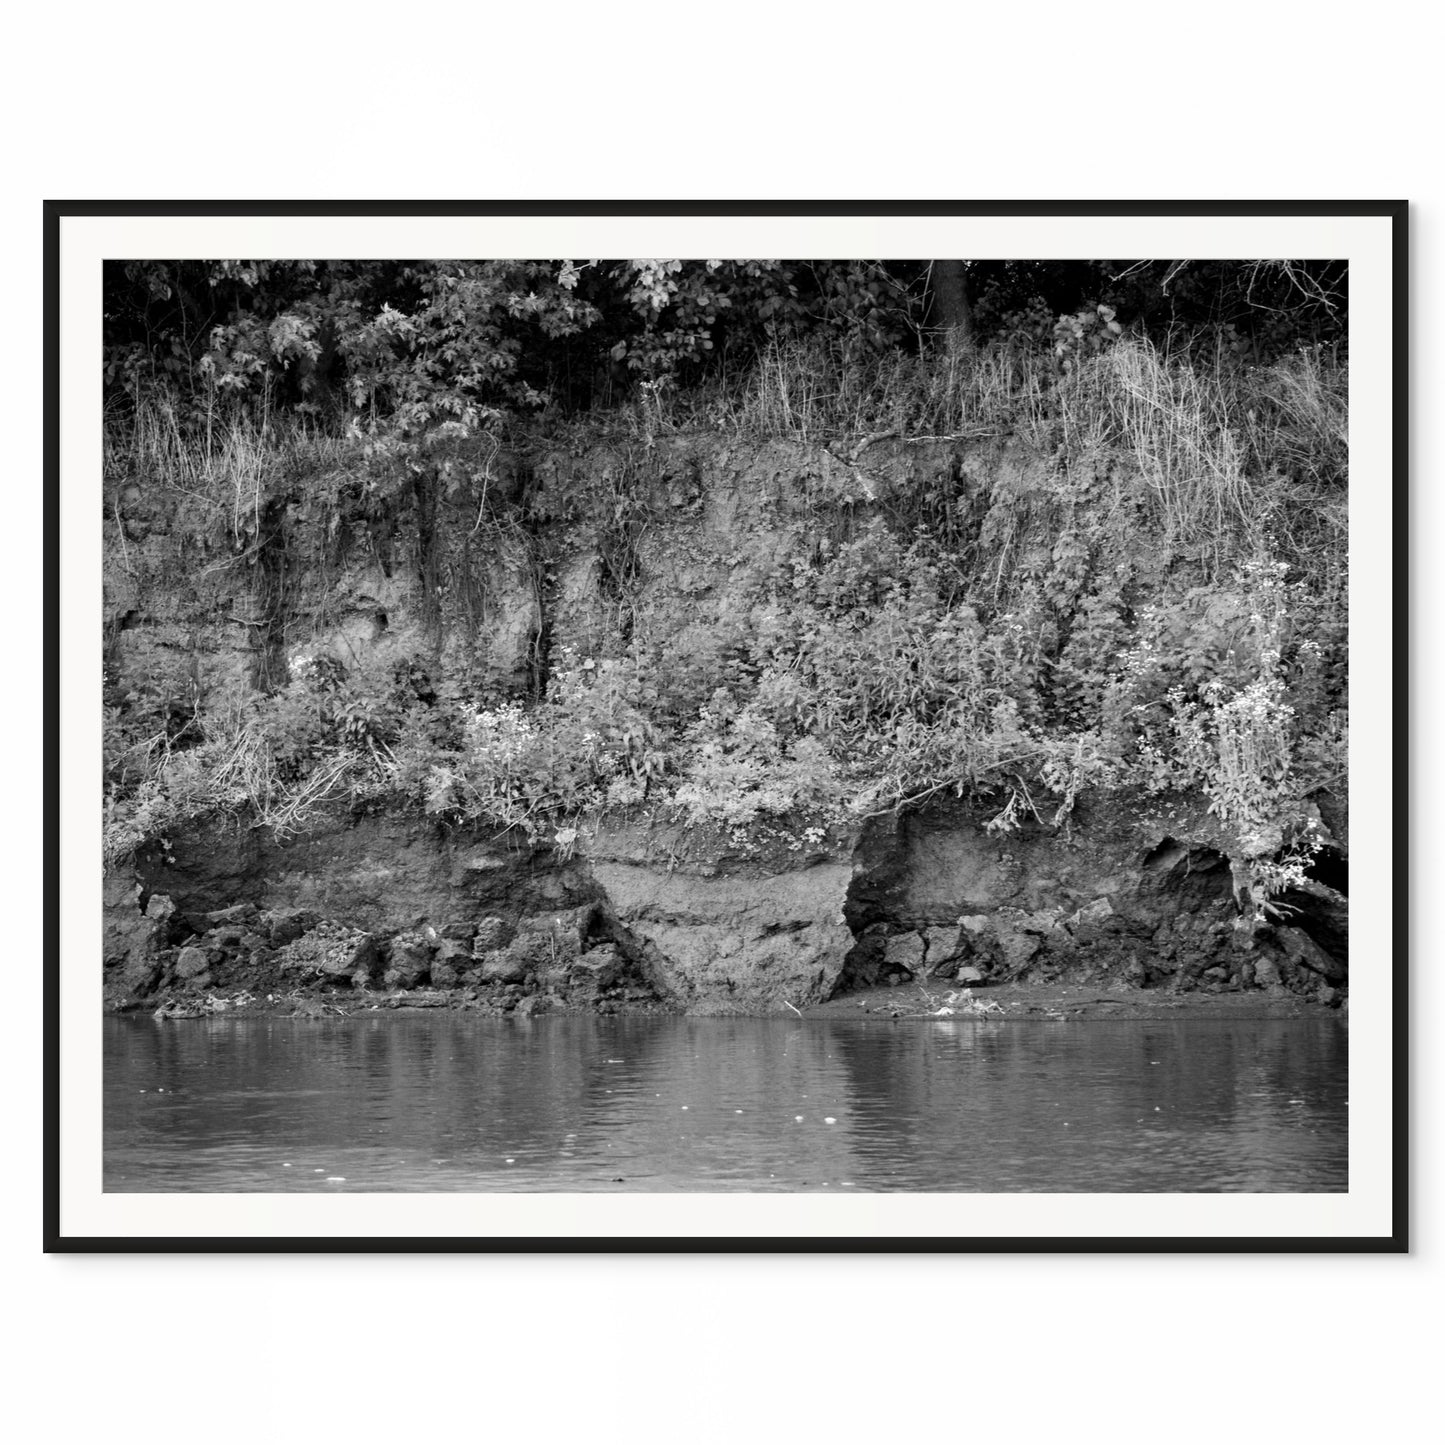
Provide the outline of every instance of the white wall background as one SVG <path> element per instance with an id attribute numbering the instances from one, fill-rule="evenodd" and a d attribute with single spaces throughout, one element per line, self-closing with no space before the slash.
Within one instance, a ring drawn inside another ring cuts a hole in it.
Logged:
<path id="1" fill-rule="evenodd" d="M 12 20 L 4 109 L 6 330 L 0 384 L 9 434 L 3 605 L 8 692 L 0 766 L 9 804 L 2 831 L 11 1015 L 3 1057 L 9 1164 L 4 1195 L 6 1412 L 26 1439 L 314 1437 L 425 1439 L 443 1431 L 545 1440 L 913 1439 L 923 1429 L 1018 1440 L 1412 1439 L 1430 1429 L 1441 1284 L 1440 1066 L 1428 1049 L 1440 1013 L 1439 950 L 1426 919 L 1416 952 L 1414 1257 L 1106 1257 L 78 1257 L 42 1258 L 40 1248 L 39 788 L 40 200 L 55 196 L 113 198 L 1407 198 L 1413 201 L 1414 280 L 1414 613 L 1419 751 L 1410 791 L 1423 818 L 1440 802 L 1440 765 L 1427 746 L 1439 708 L 1440 541 L 1438 362 L 1442 195 L 1434 53 L 1410 7 L 1388 0 L 1359 13 L 1231 1 L 1183 10 L 1151 4 L 997 9 L 894 7 L 884 12 L 746 3 L 710 8 L 651 3 L 622 8 L 326 10 L 258 3 L 229 10 L 147 3 L 92 13 L 48 7 Z M 1437 877 L 1441 847 L 1420 836 L 1412 876 Z"/>

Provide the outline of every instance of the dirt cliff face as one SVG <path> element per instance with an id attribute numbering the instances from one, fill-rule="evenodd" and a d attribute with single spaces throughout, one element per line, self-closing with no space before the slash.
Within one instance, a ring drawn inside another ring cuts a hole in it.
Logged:
<path id="1" fill-rule="evenodd" d="M 338 814 L 328 825 L 287 843 L 222 824 L 145 853 L 107 883 L 105 959 L 108 997 L 137 1003 L 177 991 L 285 994 L 322 985 L 391 993 L 457 989 L 456 1000 L 508 1010 L 530 998 L 533 1009 L 604 1005 L 708 1013 L 769 1013 L 820 1002 L 835 989 L 853 937 L 842 918 L 852 862 L 836 852 L 783 861 L 738 857 L 673 827 L 619 826 L 592 840 L 595 852 L 562 859 L 554 850 L 515 849 L 461 830 Z"/>
<path id="2" fill-rule="evenodd" d="M 851 989 L 939 978 L 969 983 L 1062 982 L 1210 993 L 1251 991 L 1338 1003 L 1346 980 L 1347 902 L 1337 889 L 1315 882 L 1272 927 L 1252 927 L 1236 906 L 1229 863 L 1209 840 L 1209 819 L 1196 804 L 1113 807 L 1083 814 L 1068 835 L 1036 827 L 998 838 L 959 805 L 942 805 L 832 838 L 809 854 L 741 852 L 723 837 L 642 822 L 599 829 L 580 852 L 517 848 L 472 833 L 392 818 L 334 818 L 287 844 L 232 825 L 216 825 L 147 852 L 107 882 L 105 962 L 108 999 L 115 1005 L 241 993 L 287 997 L 340 988 L 350 1000 L 460 1004 L 502 1011 L 590 1008 L 761 1014 L 806 1008 Z"/>
<path id="3" fill-rule="evenodd" d="M 1257 926 L 1238 904 L 1234 877 L 1217 829 L 1201 800 L 1130 798 L 1080 807 L 1065 830 L 1034 824 L 1000 836 L 958 804 L 938 804 L 876 827 L 863 836 L 846 914 L 857 939 L 839 981 L 842 988 L 934 977 L 989 982 L 1063 982 L 1216 992 L 1261 989 L 1337 1001 L 1346 975 L 1345 897 L 1324 883 L 1313 883 L 1272 926 Z"/>
<path id="4" fill-rule="evenodd" d="M 615 917 L 644 948 L 666 993 L 690 1013 L 779 1012 L 824 1001 L 835 990 L 853 938 L 843 912 L 853 870 L 846 833 L 807 853 L 740 854 L 715 836 L 695 835 L 678 826 L 632 827 L 603 828 L 589 843 L 591 871 Z"/>
<path id="5" fill-rule="evenodd" d="M 732 836 L 626 810 L 569 838 L 534 842 L 377 810 L 373 800 L 335 806 L 286 839 L 236 818 L 189 825 L 116 867 L 106 879 L 105 991 L 112 1004 L 317 992 L 523 1011 L 576 1008 L 778 1013 L 891 980 L 1104 981 L 1141 988 L 1215 992 L 1261 990 L 1338 1002 L 1346 982 L 1345 815 L 1332 801 L 1316 875 L 1263 927 L 1246 920 L 1223 840 L 1199 798 L 1118 798 L 1079 805 L 1058 828 L 1027 820 L 1009 834 L 989 831 L 989 810 L 951 799 L 819 833 L 815 841 L 741 845 Z M 947 469 L 982 498 L 985 468 L 1026 494 L 1036 462 L 1009 445 L 950 455 L 892 440 L 871 450 L 866 471 L 823 447 L 768 442 L 728 449 L 709 439 L 677 438 L 649 450 L 642 482 L 633 444 L 548 453 L 508 467 L 518 510 L 499 521 L 444 493 L 406 504 L 424 517 L 319 512 L 294 498 L 269 502 L 235 557 L 201 548 L 185 515 L 134 497 L 116 512 L 125 535 L 107 550 L 107 670 L 116 685 L 172 697 L 182 735 L 187 710 L 208 694 L 276 686 L 301 650 L 354 660 L 428 653 L 435 682 L 460 669 L 507 696 L 537 692 L 558 650 L 602 658 L 638 642 L 688 665 L 723 659 L 761 625 L 758 580 L 821 501 L 845 517 L 861 516 L 921 469 Z M 620 502 L 609 520 L 577 515 L 568 498 L 613 487 Z"/>

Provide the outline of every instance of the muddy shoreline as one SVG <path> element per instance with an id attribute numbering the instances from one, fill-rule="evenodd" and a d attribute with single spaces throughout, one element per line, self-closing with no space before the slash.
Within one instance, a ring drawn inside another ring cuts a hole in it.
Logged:
<path id="1" fill-rule="evenodd" d="M 1224 992 L 1179 992 L 1168 989 L 1105 988 L 1084 984 L 1002 984 L 962 991 L 936 985 L 914 985 L 866 990 L 841 996 L 804 1012 L 807 1018 L 959 1019 L 1000 1023 L 1043 1020 L 1069 1022 L 1169 1019 L 1173 1018 L 1249 1020 L 1313 1017 L 1332 1012 L 1348 1016 L 1347 997 L 1331 1007 L 1294 995 L 1275 997 L 1256 991 Z"/>
<path id="2" fill-rule="evenodd" d="M 860 989 L 796 1012 L 797 1019 L 888 1021 L 1031 1022 L 1159 1021 L 1170 1019 L 1239 1021 L 1315 1017 L 1331 1013 L 1348 1018 L 1347 997 L 1330 1006 L 1292 995 L 1279 998 L 1254 991 L 1207 993 L 1074 984 L 1005 984 L 960 990 L 936 984 Z M 376 1012 L 410 1014 L 444 1011 L 526 1019 L 545 1016 L 680 1016 L 681 1010 L 654 1002 L 628 1001 L 581 1007 L 531 994 L 501 999 L 489 998 L 472 989 L 375 992 L 348 990 L 234 996 L 179 994 L 144 1000 L 110 999 L 105 1006 L 108 1014 L 148 1015 L 162 1021 L 226 1017 L 333 1018 Z M 711 1016 L 767 1016 L 736 1011 Z"/>

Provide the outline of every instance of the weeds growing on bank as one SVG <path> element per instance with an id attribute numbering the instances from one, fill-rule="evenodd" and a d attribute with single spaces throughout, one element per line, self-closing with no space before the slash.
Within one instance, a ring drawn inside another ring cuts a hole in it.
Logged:
<path id="1" fill-rule="evenodd" d="M 643 440 L 702 429 L 821 445 L 873 436 L 959 440 L 1017 437 L 1044 454 L 1110 452 L 1123 458 L 1150 488 L 1152 521 L 1170 540 L 1184 545 L 1208 541 L 1222 561 L 1254 532 L 1312 507 L 1343 537 L 1348 459 L 1347 367 L 1330 351 L 1306 348 L 1270 367 L 1250 367 L 1225 359 L 1201 360 L 1182 344 L 1175 352 L 1145 338 L 1122 337 L 1088 355 L 1061 357 L 1056 349 L 1007 341 L 961 353 L 860 352 L 840 339 L 816 338 L 773 342 L 747 379 L 686 394 L 657 386 L 622 412 L 634 434 Z"/>
<path id="2" fill-rule="evenodd" d="M 104 431 L 103 468 L 109 490 L 118 490 L 136 479 L 148 488 L 189 504 L 196 517 L 196 526 L 220 533 L 234 553 L 254 545 L 260 533 L 264 504 L 280 491 L 289 472 L 298 467 L 319 471 L 348 455 L 348 444 L 342 436 L 292 413 L 275 413 L 264 396 L 254 408 L 242 410 L 213 395 L 205 406 L 182 417 L 175 403 L 160 392 L 141 397 L 124 418 L 109 418 Z M 115 545 L 124 546 L 123 530 Z"/>
<path id="3" fill-rule="evenodd" d="M 198 699 L 180 736 L 124 703 L 108 715 L 108 860 L 207 814 L 232 813 L 285 834 L 331 803 L 412 807 L 572 846 L 590 818 L 612 808 L 646 808 L 732 831 L 740 842 L 763 831 L 798 849 L 818 842 L 825 828 L 950 791 L 979 798 L 1000 831 L 1030 819 L 1066 828 L 1075 801 L 1091 792 L 1202 790 L 1232 836 L 1262 899 L 1297 877 L 1310 849 L 1308 794 L 1341 781 L 1346 750 L 1344 570 L 1347 469 L 1347 370 L 1327 352 L 1306 351 L 1265 369 L 1116 335 L 1095 319 L 1074 352 L 1005 343 L 952 356 L 854 355 L 830 340 L 775 343 L 747 379 L 683 395 L 657 385 L 605 423 L 642 444 L 700 428 L 730 440 L 782 439 L 826 447 L 852 464 L 866 441 L 1017 439 L 1043 468 L 1034 490 L 965 497 L 957 486 L 878 506 L 835 537 L 823 517 L 788 523 L 790 544 L 759 576 L 749 606 L 696 627 L 690 653 L 636 638 L 613 657 L 557 657 L 544 693 L 527 701 L 481 697 L 461 679 L 436 677 L 437 658 L 312 659 L 273 695 Z M 249 546 L 280 477 L 349 455 L 342 440 L 262 416 L 187 429 L 157 404 L 108 438 L 107 468 L 203 501 L 236 550 Z"/>

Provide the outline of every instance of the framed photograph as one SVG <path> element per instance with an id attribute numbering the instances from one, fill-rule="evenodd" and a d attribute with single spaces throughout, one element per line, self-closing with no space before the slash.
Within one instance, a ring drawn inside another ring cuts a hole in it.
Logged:
<path id="1" fill-rule="evenodd" d="M 1402 776 L 1407 283 L 1405 203 L 46 203 L 47 910 L 46 1250 L 1402 1251 L 1408 1248 Z M 1350 919 L 1369 920 L 1359 970 L 1351 969 Z"/>

